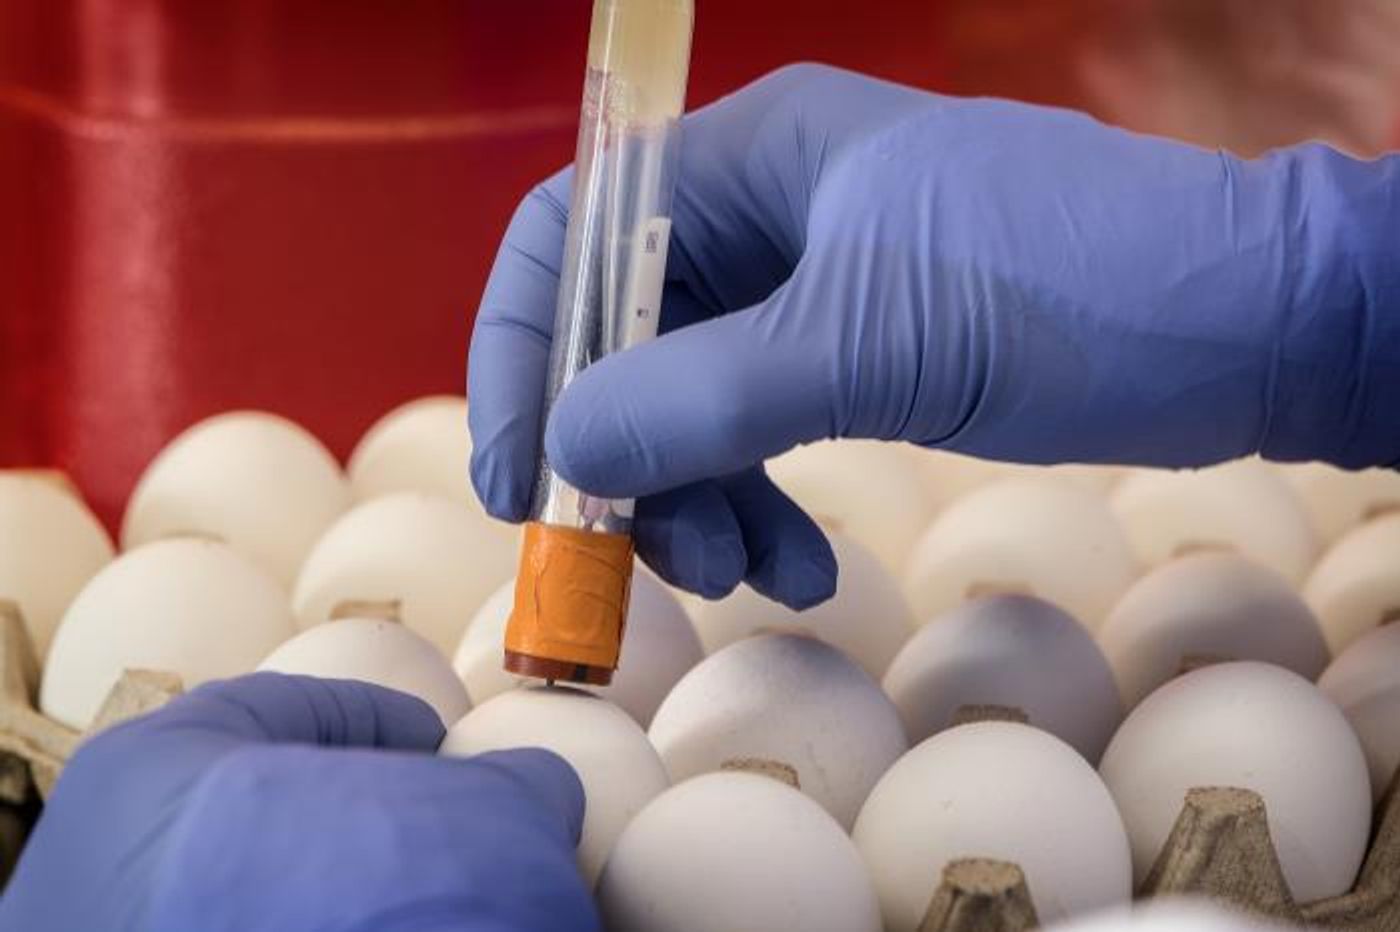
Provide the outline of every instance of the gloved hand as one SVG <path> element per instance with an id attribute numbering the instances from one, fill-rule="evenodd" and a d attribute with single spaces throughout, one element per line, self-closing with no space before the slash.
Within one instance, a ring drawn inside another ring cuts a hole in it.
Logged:
<path id="1" fill-rule="evenodd" d="M 592 495 L 641 497 L 635 529 L 640 553 L 668 580 L 713 597 L 743 580 L 795 607 L 818 601 L 834 587 L 834 564 L 820 532 L 763 476 L 761 462 L 797 444 L 827 437 L 884 438 L 1013 461 L 1201 465 L 1257 451 L 1278 459 L 1320 458 L 1351 467 L 1400 462 L 1400 158 L 1361 163 L 1319 146 L 1303 146 L 1251 161 L 1110 128 L 1080 114 L 1001 101 L 949 99 L 822 67 L 789 67 L 685 119 L 660 339 L 595 363 L 562 394 L 549 420 L 544 447 L 557 473 Z M 528 510 L 570 183 L 567 170 L 530 192 L 511 222 L 482 301 L 469 357 L 473 481 L 489 512 L 516 521 Z"/>
<path id="2" fill-rule="evenodd" d="M 414 697 L 362 683 L 260 673 L 198 688 L 163 709 L 102 733 L 80 748 L 59 780 L 0 904 L 0 929 L 16 932 L 131 930 L 158 932 L 285 930 L 597 930 L 594 906 L 574 862 L 583 809 L 582 786 L 566 762 L 542 749 L 490 753 L 466 760 L 431 756 L 444 732 L 434 711 Z"/>

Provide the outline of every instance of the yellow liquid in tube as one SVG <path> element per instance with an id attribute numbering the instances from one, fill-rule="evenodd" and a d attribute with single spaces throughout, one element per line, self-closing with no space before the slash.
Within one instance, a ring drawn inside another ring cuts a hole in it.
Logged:
<path id="1" fill-rule="evenodd" d="M 626 89 L 612 99 L 613 111 L 605 115 L 609 121 L 635 124 L 656 123 L 679 117 L 683 110 L 688 71 L 694 5 L 688 0 L 598 0 L 594 4 L 588 55 L 588 68 L 606 75 Z"/>

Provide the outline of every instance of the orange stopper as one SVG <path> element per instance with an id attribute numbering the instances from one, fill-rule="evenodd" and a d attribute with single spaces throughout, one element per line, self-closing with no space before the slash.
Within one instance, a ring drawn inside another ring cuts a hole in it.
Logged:
<path id="1" fill-rule="evenodd" d="M 526 524 L 513 608 L 505 633 L 505 669 L 519 675 L 606 686 L 617 666 L 629 597 L 633 558 L 633 542 L 630 535 L 596 532 L 533 522 Z"/>

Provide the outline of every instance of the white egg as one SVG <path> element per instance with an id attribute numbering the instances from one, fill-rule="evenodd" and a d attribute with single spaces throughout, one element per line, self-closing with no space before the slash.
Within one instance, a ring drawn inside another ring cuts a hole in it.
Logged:
<path id="1" fill-rule="evenodd" d="M 517 528 L 488 518 L 462 503 L 426 493 L 404 492 L 377 498 L 355 506 L 326 531 L 308 556 L 294 588 L 293 604 L 300 626 L 308 627 L 328 620 L 335 605 L 348 600 L 398 600 L 403 622 L 434 643 L 445 656 L 451 656 L 470 617 L 495 590 L 515 573 L 519 550 Z"/>
<path id="2" fill-rule="evenodd" d="M 904 589 L 921 623 L 973 596 L 997 592 L 1017 592 L 1034 595 L 1054 603 L 1093 630 L 1136 575 L 1137 568 L 1125 536 L 1101 495 L 1062 479 L 1021 477 L 1001 480 L 978 489 L 951 505 L 922 536 L 908 562 Z"/>
<path id="3" fill-rule="evenodd" d="M 1208 666 L 1176 678 L 1145 699 L 1128 717 L 1107 748 L 1099 771 L 1116 800 L 1131 839 L 1136 880 L 1141 883 L 1156 860 L 1191 788 L 1212 786 L 1251 789 L 1264 799 L 1269 828 L 1285 877 L 1296 901 L 1304 903 L 1344 893 L 1351 887 L 1366 849 L 1370 824 L 1371 796 L 1366 760 L 1357 739 L 1341 712 L 1318 688 L 1293 672 L 1263 662 L 1239 662 Z"/>
<path id="4" fill-rule="evenodd" d="M 839 567 L 837 590 L 832 599 L 798 613 L 743 586 L 724 599 L 700 602 L 694 613 L 696 628 L 707 652 L 711 653 L 737 640 L 759 633 L 786 632 L 811 634 L 839 648 L 858 662 L 872 677 L 879 678 L 914 629 L 914 617 L 897 581 L 871 552 L 847 534 L 832 531 L 828 533 Z"/>
<path id="5" fill-rule="evenodd" d="M 907 749 L 907 742 L 895 707 L 873 679 L 840 651 L 808 635 L 776 634 L 742 639 L 708 657 L 681 679 L 657 711 L 648 733 L 674 782 L 720 768 L 728 761 L 751 758 L 774 760 L 795 768 L 802 789 L 820 803 L 845 827 L 851 825 L 866 795 L 884 770 Z"/>
<path id="6" fill-rule="evenodd" d="M 399 406 L 378 420 L 362 437 L 349 458 L 347 470 L 355 498 L 361 501 L 395 492 L 412 491 L 435 493 L 480 508 L 468 477 L 471 443 L 467 420 L 467 400 L 460 396 L 442 395 L 421 398 Z"/>
<path id="7" fill-rule="evenodd" d="M 1340 653 L 1354 640 L 1380 625 L 1400 619 L 1400 513 L 1385 515 L 1354 528 L 1332 546 L 1314 568 L 1303 589 L 1303 597 L 1317 616 L 1332 653 Z"/>
<path id="8" fill-rule="evenodd" d="M 1374 799 L 1378 800 L 1391 784 L 1400 765 L 1400 624 L 1392 624 L 1372 631 L 1356 640 L 1330 664 L 1318 681 L 1318 687 L 1341 708 L 1360 740 L 1367 759 Z"/>
<path id="9" fill-rule="evenodd" d="M 766 471 L 776 484 L 824 526 L 849 534 L 872 551 L 892 574 L 899 575 L 910 548 L 932 515 L 932 504 L 926 497 L 924 486 L 905 454 L 895 444 L 879 441 L 842 439 L 798 447 L 768 462 Z"/>
<path id="10" fill-rule="evenodd" d="M 1300 582 L 1316 556 L 1319 543 L 1300 498 L 1290 485 L 1261 460 L 1244 459 L 1200 470 L 1140 470 L 1126 477 L 1115 487 L 1110 500 L 1141 562 L 1156 566 L 1184 553 L 1199 549 L 1231 549 L 1279 573 L 1292 582 Z"/>
<path id="11" fill-rule="evenodd" d="M 957 726 L 922 741 L 891 767 L 871 793 L 856 822 L 852 836 L 872 875 L 887 931 L 910 932 L 918 928 L 949 860 L 981 856 L 1015 863 L 1021 868 L 1040 921 L 1048 923 L 1130 900 L 1132 875 L 1128 841 L 1113 800 L 1091 766 L 1072 747 L 1040 729 L 1010 722 L 986 722 Z"/>
<path id="12" fill-rule="evenodd" d="M 934 513 L 940 512 L 950 504 L 975 489 L 1008 476 L 1008 468 L 1006 464 L 936 449 L 927 449 L 905 443 L 899 447 L 904 452 L 925 487 L 925 493 Z"/>
<path id="13" fill-rule="evenodd" d="M 289 587 L 314 541 L 350 505 L 350 488 L 331 453 L 305 429 L 283 417 L 259 412 L 232 412 L 201 421 L 172 440 L 145 469 L 128 503 L 122 529 L 122 545 L 125 550 L 163 537 L 193 534 L 215 537 L 261 564 Z"/>
<path id="14" fill-rule="evenodd" d="M 1053 733 L 1076 748 L 1090 763 L 1096 763 L 1123 714 L 1118 691 L 1108 664 L 1089 632 L 1068 614 L 1049 603 L 1029 596 L 1006 595 L 977 598 L 949 611 L 922 627 L 893 661 L 884 679 L 884 687 L 899 709 L 909 740 L 915 744 L 948 727 L 955 712 L 964 705 L 996 705 L 1017 708 L 1026 713 L 1031 724 Z"/>
<path id="15" fill-rule="evenodd" d="M 125 669 L 143 669 L 176 673 L 187 689 L 206 681 L 250 672 L 266 654 L 296 631 L 283 589 L 272 575 L 220 542 L 194 538 L 177 538 L 148 544 L 125 553 L 101 570 L 76 596 L 56 631 L 43 677 L 40 695 L 41 711 L 71 728 L 85 729 Z"/>
<path id="16" fill-rule="evenodd" d="M 1388 511 L 1400 509 L 1400 470 L 1376 468 L 1357 471 L 1345 470 L 1319 462 L 1275 465 L 1299 495 L 1324 546 L 1333 543 L 1354 526 Z"/>
<path id="17" fill-rule="evenodd" d="M 598 885 L 597 898 L 604 922 L 612 932 L 773 932 L 792 929 L 807 932 L 880 932 L 879 905 L 858 853 L 841 827 L 812 800 L 775 779 L 748 773 L 704 774 L 673 787 L 654 799 L 624 830 L 610 856 Z"/>
<path id="18" fill-rule="evenodd" d="M 669 785 L 665 769 L 642 729 L 632 718 L 616 706 L 596 696 L 565 688 L 536 687 L 505 692 L 479 705 L 449 729 L 438 753 L 456 756 L 470 756 L 488 751 L 524 747 L 541 747 L 559 754 L 574 768 L 584 788 L 586 805 L 578 851 L 580 867 L 591 887 L 615 841 L 628 822 Z"/>
<path id="19" fill-rule="evenodd" d="M 1220 905 L 1203 897 L 1167 896 L 1135 904 L 1130 907 L 1109 909 L 1075 922 L 1054 925 L 1053 932 L 1283 932 L 1284 927 L 1263 920 L 1239 909 Z"/>
<path id="20" fill-rule="evenodd" d="M 1068 479 L 1096 492 L 1107 493 L 1127 471 L 1124 467 L 1089 464 L 1065 464 L 1050 466 L 1008 463 L 981 459 L 948 451 L 927 449 L 907 444 L 903 446 L 924 483 L 927 495 L 936 513 L 972 490 L 1000 479 L 1019 477 Z"/>
<path id="21" fill-rule="evenodd" d="M 1234 553 L 1205 552 L 1184 556 L 1154 569 L 1133 585 L 1115 607 L 1097 636 L 1112 669 L 1128 709 L 1184 669 L 1219 660 L 1260 660 L 1285 667 L 1311 680 L 1323 670 L 1330 655 L 1314 615 L 1283 577 Z"/>
<path id="22" fill-rule="evenodd" d="M 84 504 L 52 481 L 37 476 L 0 472 L 0 600 L 11 600 L 20 610 L 40 661 L 44 657 L 63 613 L 84 584 L 113 558 L 113 547 L 104 529 Z"/>
<path id="23" fill-rule="evenodd" d="M 311 628 L 298 634 L 278 647 L 263 660 L 257 669 L 327 678 L 360 680 L 414 695 L 431 705 L 445 725 L 450 725 L 467 713 L 470 703 L 466 690 L 446 660 L 433 644 L 398 622 L 367 618 L 345 618 Z"/>
<path id="24" fill-rule="evenodd" d="M 586 687 L 627 711 L 645 729 L 666 694 L 685 673 L 703 658 L 701 643 L 687 615 L 669 589 L 639 563 L 635 566 L 619 665 L 607 687 Z M 499 588 L 478 610 L 464 633 L 453 659 L 453 666 L 475 703 L 481 702 L 522 683 L 536 681 L 514 676 L 502 668 L 505 629 L 513 606 L 515 582 L 511 579 Z"/>

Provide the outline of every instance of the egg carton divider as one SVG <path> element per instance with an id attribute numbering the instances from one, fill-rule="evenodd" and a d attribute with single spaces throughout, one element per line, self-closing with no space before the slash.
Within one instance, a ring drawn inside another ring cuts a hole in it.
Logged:
<path id="1" fill-rule="evenodd" d="M 1014 863 L 984 858 L 966 858 L 952 861 L 945 866 L 940 883 L 918 928 L 918 932 L 1022 932 L 1036 927 L 1038 922 L 1022 870 Z"/>
<path id="2" fill-rule="evenodd" d="M 798 772 L 795 767 L 785 762 L 766 758 L 750 757 L 728 759 L 722 762 L 719 769 L 725 772 L 746 772 L 776 780 L 798 790 L 801 789 Z"/>
<path id="3" fill-rule="evenodd" d="M 75 730 L 39 712 L 36 707 L 40 665 L 21 612 L 11 600 L 0 602 L 0 803 L 17 806 L 28 804 L 35 792 L 46 798 L 68 759 L 84 739 L 119 722 L 158 708 L 183 691 L 182 679 L 172 672 L 126 669 L 105 698 L 91 726 L 83 731 Z"/>

